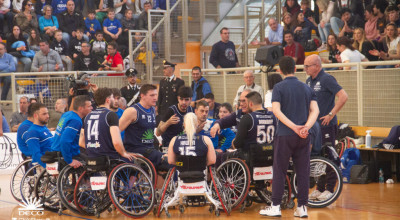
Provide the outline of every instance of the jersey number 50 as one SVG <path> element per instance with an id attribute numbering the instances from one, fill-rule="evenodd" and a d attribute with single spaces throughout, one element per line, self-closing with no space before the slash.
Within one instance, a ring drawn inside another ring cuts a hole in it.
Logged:
<path id="1" fill-rule="evenodd" d="M 273 140 L 274 133 L 275 127 L 274 125 L 268 125 L 270 126 L 262 125 L 258 125 L 257 128 L 257 143 L 260 144 L 268 143 L 268 144 L 272 142 Z"/>

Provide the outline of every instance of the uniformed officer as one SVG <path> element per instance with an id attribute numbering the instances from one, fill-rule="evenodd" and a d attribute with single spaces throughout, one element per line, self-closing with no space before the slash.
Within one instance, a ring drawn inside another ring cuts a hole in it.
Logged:
<path id="1" fill-rule="evenodd" d="M 123 87 L 120 89 L 121 93 L 121 96 L 124 97 L 127 103 L 127 107 L 139 102 L 140 97 L 139 94 L 140 86 L 136 84 L 137 77 L 136 77 L 138 73 L 136 69 L 132 68 L 130 68 L 126 70 L 125 75 L 126 76 L 128 81 L 128 85 Z"/>
<path id="2" fill-rule="evenodd" d="M 160 81 L 160 85 L 158 99 L 157 108 L 158 106 L 158 115 L 162 117 L 162 115 L 166 113 L 169 107 L 178 103 L 177 94 L 178 96 L 178 91 L 181 86 L 184 86 L 184 81 L 174 75 L 175 67 L 176 64 L 171 63 L 165 60 L 163 62 L 164 69 L 163 71 L 165 78 Z"/>

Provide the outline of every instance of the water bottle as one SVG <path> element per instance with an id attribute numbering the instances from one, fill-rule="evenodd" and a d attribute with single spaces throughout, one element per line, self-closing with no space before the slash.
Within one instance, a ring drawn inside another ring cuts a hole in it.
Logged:
<path id="1" fill-rule="evenodd" d="M 384 183 L 384 173 L 382 169 L 383 168 L 380 168 L 379 173 L 379 183 Z"/>
<path id="2" fill-rule="evenodd" d="M 372 130 L 368 130 L 366 131 L 367 135 L 365 137 L 365 147 L 367 148 L 371 148 L 371 137 L 370 132 L 371 134 Z"/>

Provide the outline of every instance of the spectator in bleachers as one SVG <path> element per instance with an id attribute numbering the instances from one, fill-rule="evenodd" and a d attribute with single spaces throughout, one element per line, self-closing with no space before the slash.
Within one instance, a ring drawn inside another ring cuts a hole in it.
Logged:
<path id="1" fill-rule="evenodd" d="M 357 16 L 361 18 L 364 17 L 364 11 L 365 13 L 364 5 L 368 5 L 372 2 L 369 0 L 361 0 L 363 1 L 357 0 L 337 0 L 339 1 L 334 1 L 338 8 L 338 11 L 342 11 L 345 8 L 349 8 L 347 9 L 351 10 L 353 16 Z"/>
<path id="2" fill-rule="evenodd" d="M 42 41 L 39 44 L 40 48 L 39 52 L 35 54 L 32 64 L 31 69 L 32 72 L 44 72 L 61 71 L 63 70 L 63 66 L 61 58 L 59 54 L 55 51 L 51 49 L 50 49 L 48 41 L 44 40 L 40 40 Z"/>
<path id="3" fill-rule="evenodd" d="M 378 17 L 374 15 L 373 8 L 373 6 L 371 5 L 367 5 L 365 11 L 365 19 L 366 21 L 364 31 L 365 29 L 366 38 L 369 40 L 379 40 L 380 36 L 379 30 L 377 28 L 377 23 Z"/>
<path id="4" fill-rule="evenodd" d="M 284 55 L 287 56 L 291 56 L 295 61 L 297 65 L 300 65 L 304 63 L 305 55 L 303 46 L 299 43 L 294 41 L 293 33 L 289 31 L 288 32 L 284 32 L 284 40 L 286 44 L 286 45 L 284 49 Z"/>
<path id="5" fill-rule="evenodd" d="M 22 33 L 26 40 L 28 38 L 31 30 L 34 29 L 38 29 L 38 21 L 35 13 L 32 9 L 32 2 L 29 0 L 24 0 L 22 4 L 22 7 L 24 10 L 17 14 L 14 18 L 14 25 L 16 25 L 20 27 Z"/>
<path id="6" fill-rule="evenodd" d="M 31 58 L 27 57 L 27 55 L 29 51 L 29 47 L 27 42 L 20 30 L 19 26 L 13 26 L 13 30 L 11 35 L 7 38 L 7 50 L 9 54 L 13 55 L 16 65 L 18 64 L 18 61 L 22 62 L 24 66 L 24 72 L 29 72 L 30 70 L 32 61 Z M 32 57 L 33 54 L 28 55 Z M 25 52 L 27 53 L 22 53 Z"/>
<path id="7" fill-rule="evenodd" d="M 10 121 L 11 130 L 12 132 L 16 132 L 21 123 L 27 119 L 27 112 L 29 104 L 28 99 L 26 96 L 22 96 L 19 100 L 19 110 L 15 112 L 12 113 Z"/>
<path id="8" fill-rule="evenodd" d="M 2 110 L 1 111 L 2 121 L 0 131 L 0 136 L 3 136 L 3 133 L 7 133 L 10 132 L 10 128 L 7 122 L 7 120 Z"/>
<path id="9" fill-rule="evenodd" d="M 283 32 L 288 31 L 292 31 L 293 24 L 292 19 L 292 14 L 288 12 L 287 12 L 283 14 L 283 24 L 284 24 L 283 28 Z"/>
<path id="10" fill-rule="evenodd" d="M 107 43 L 103 38 L 103 33 L 101 30 L 97 30 L 95 34 L 95 39 L 92 39 L 90 42 L 91 47 L 91 51 L 95 56 L 100 63 L 104 62 L 105 57 L 107 53 Z"/>
<path id="11" fill-rule="evenodd" d="M 121 34 L 122 32 L 122 26 L 118 19 L 115 18 L 115 13 L 113 9 L 109 9 L 107 13 L 108 18 L 105 19 L 103 23 L 103 28 L 104 36 L 105 40 L 109 43 L 112 41 L 116 41 Z"/>
<path id="12" fill-rule="evenodd" d="M 210 108 L 209 109 L 208 118 L 211 119 L 219 119 L 219 109 L 221 105 L 220 103 L 215 102 L 215 98 L 213 93 L 209 92 L 211 93 L 207 93 L 204 97 L 204 100 L 208 103 Z"/>
<path id="13" fill-rule="evenodd" d="M 15 72 L 16 70 L 16 64 L 12 55 L 8 54 L 6 49 L 6 45 L 2 42 L 0 42 L 0 84 L 1 82 L 3 83 L 1 96 L 1 100 L 6 100 L 11 84 L 11 76 L 1 76 L 1 73 L 6 73 Z"/>
<path id="14" fill-rule="evenodd" d="M 332 30 L 338 37 L 345 36 L 352 38 L 354 29 L 358 27 L 363 28 L 365 24 L 363 20 L 358 16 L 356 15 L 352 15 L 352 11 L 348 8 L 343 8 L 341 12 L 341 18 L 333 17 L 330 20 Z"/>
<path id="15" fill-rule="evenodd" d="M 223 27 L 220 31 L 221 41 L 220 41 L 216 43 L 212 46 L 212 50 L 210 54 L 209 62 L 216 68 L 230 68 L 239 67 L 239 64 L 237 56 L 235 50 L 235 46 L 233 42 L 229 40 L 229 30 L 227 27 Z"/>
<path id="16" fill-rule="evenodd" d="M 337 48 L 337 36 L 334 34 L 329 34 L 326 48 L 328 50 L 329 54 L 328 59 L 324 58 L 320 58 L 323 63 L 338 63 L 338 62 L 336 58 L 339 54 L 340 56 L 340 52 Z M 325 68 L 325 70 L 336 70 L 340 68 L 335 67 L 333 68 Z"/>
<path id="17" fill-rule="evenodd" d="M 98 9 L 96 9 L 96 18 L 102 25 L 104 20 L 107 16 L 107 13 L 109 9 L 113 9 L 114 7 L 114 2 L 111 0 L 100 0 L 99 3 Z"/>
<path id="18" fill-rule="evenodd" d="M 369 40 L 366 39 L 365 33 L 363 29 L 361 28 L 356 28 L 354 31 L 354 38 L 353 47 L 359 51 L 362 54 L 370 61 L 377 61 L 379 60 L 379 56 L 374 56 L 368 52 L 375 49 L 375 46 L 373 42 Z M 370 66 L 367 68 L 375 68 L 375 66 Z"/>
<path id="19" fill-rule="evenodd" d="M 74 60 L 74 70 L 77 71 L 95 71 L 99 69 L 100 67 L 99 63 L 96 57 L 96 56 L 91 53 L 90 52 L 90 44 L 86 42 L 83 42 L 81 45 L 81 52 Z"/>
<path id="20" fill-rule="evenodd" d="M 53 15 L 57 15 L 65 11 L 66 9 L 67 11 L 67 4 L 68 0 L 52 0 L 52 1 L 51 5 L 53 10 L 52 13 Z M 45 12 L 45 9 L 44 10 Z"/>
<path id="21" fill-rule="evenodd" d="M 23 1 L 21 0 L 14 0 L 10 1 L 12 2 L 12 10 L 14 14 L 14 17 L 16 13 L 17 14 L 23 11 L 22 5 Z"/>
<path id="22" fill-rule="evenodd" d="M 33 103 L 37 103 L 37 101 L 38 103 L 37 98 L 33 97 L 34 98 L 29 98 L 29 105 Z"/>
<path id="23" fill-rule="evenodd" d="M 396 6 L 392 5 L 388 7 L 387 6 L 386 12 L 388 19 L 388 23 L 392 23 L 396 24 L 397 27 L 400 27 L 399 10 L 400 9 Z"/>
<path id="24" fill-rule="evenodd" d="M 268 74 L 267 81 L 269 90 L 266 92 L 264 100 L 264 108 L 266 108 L 269 110 L 267 111 L 272 111 L 272 96 L 273 88 L 275 85 L 283 80 L 280 74 L 270 74 L 269 76 Z"/>
<path id="25" fill-rule="evenodd" d="M 262 42 L 259 42 L 256 40 L 252 42 L 253 44 L 266 45 L 281 45 L 283 40 L 283 27 L 277 22 L 275 18 L 270 18 L 268 21 L 269 28 L 268 35 Z"/>
<path id="26" fill-rule="evenodd" d="M 88 42 L 82 37 L 84 36 L 84 32 L 82 28 L 78 28 L 75 33 L 75 37 L 71 39 L 71 41 L 69 47 L 69 55 L 74 59 L 76 58 L 81 51 L 81 46 L 83 42 Z"/>
<path id="27" fill-rule="evenodd" d="M 79 6 L 79 11 L 83 12 L 84 8 L 85 0 L 73 0 L 77 10 Z"/>
<path id="28" fill-rule="evenodd" d="M 39 35 L 37 30 L 33 29 L 32 29 L 30 33 L 30 35 L 27 41 L 29 45 L 29 48 L 34 51 L 36 52 L 40 51 L 40 49 L 39 45 L 41 38 L 40 40 L 40 35 Z"/>
<path id="29" fill-rule="evenodd" d="M 114 5 L 113 9 L 114 7 L 115 17 L 116 19 L 121 20 L 124 16 L 124 11 L 125 9 L 126 10 L 124 5 L 126 4 L 127 0 L 114 0 Z M 124 10 L 121 10 L 123 9 L 124 7 Z"/>
<path id="30" fill-rule="evenodd" d="M 118 51 L 117 50 L 117 44 L 114 42 L 110 42 L 107 47 L 108 55 L 106 59 L 102 64 L 103 66 L 98 69 L 101 70 L 110 70 L 119 71 L 119 72 L 123 71 L 123 61 L 122 57 Z"/>
<path id="31" fill-rule="evenodd" d="M 326 50 L 327 46 L 327 38 L 330 33 L 331 27 L 330 20 L 331 18 L 334 14 L 337 9 L 336 7 L 335 9 L 336 4 L 332 1 L 316 1 L 316 3 L 321 11 L 322 10 L 320 23 L 318 25 L 318 30 L 321 41 L 321 45 L 318 49 L 318 51 Z"/>
<path id="32" fill-rule="evenodd" d="M 292 31 L 294 35 L 294 40 L 299 43 L 303 45 L 304 48 L 306 43 L 306 42 L 311 39 L 311 34 L 312 30 L 313 30 L 317 31 L 317 25 L 315 22 L 313 23 L 306 19 L 302 13 L 298 13 L 295 20 L 294 21 L 294 26 Z"/>
<path id="33" fill-rule="evenodd" d="M 140 15 L 145 9 L 145 3 L 148 2 L 152 5 L 153 5 L 153 0 L 135 0 L 134 2 L 130 1 L 127 1 L 126 6 L 127 9 L 129 9 L 133 10 L 135 20 L 136 19 L 138 19 Z"/>
<path id="34" fill-rule="evenodd" d="M 95 38 L 95 35 L 96 31 L 100 30 L 101 32 L 102 28 L 100 23 L 95 17 L 95 13 L 96 15 L 95 9 L 89 9 L 88 13 L 88 17 L 85 20 L 85 33 L 87 37 L 91 40 Z"/>
<path id="35" fill-rule="evenodd" d="M 211 89 L 210 85 L 207 80 L 203 77 L 202 76 L 201 68 L 198 66 L 196 66 L 192 68 L 192 73 L 191 73 L 193 80 L 191 85 L 192 93 L 193 93 L 192 102 L 195 102 L 201 100 L 205 97 L 206 94 L 211 93 Z"/>
<path id="36" fill-rule="evenodd" d="M 52 15 L 52 12 L 53 8 L 49 5 L 45 5 L 43 11 L 44 9 L 44 16 L 40 17 L 39 20 L 39 26 L 41 33 L 42 39 L 48 40 L 52 39 L 56 30 L 58 30 L 59 26 L 58 20 L 57 17 Z"/>
<path id="37" fill-rule="evenodd" d="M 282 6 L 282 10 L 283 14 L 287 12 L 291 13 L 293 15 L 298 13 L 298 11 L 299 13 L 301 8 L 297 0 L 286 0 L 286 2 L 285 3 L 283 8 Z"/>
<path id="38" fill-rule="evenodd" d="M 386 17 L 384 13 L 388 5 L 388 2 L 385 0 L 375 0 L 373 4 L 373 11 L 375 16 L 379 18 L 377 20 L 377 24 L 376 28 L 379 30 L 380 36 L 379 42 L 380 41 L 382 41 L 385 35 L 385 30 L 387 22 Z"/>
<path id="39" fill-rule="evenodd" d="M 398 32 L 396 24 L 390 23 L 386 25 L 386 35 L 382 41 L 383 45 L 383 50 L 381 51 L 375 50 L 371 51 L 371 54 L 379 57 L 384 60 L 396 60 L 400 59 L 400 37 L 398 36 Z M 382 66 L 378 66 L 375 68 L 393 68 L 393 65 L 383 65 Z"/>
<path id="40" fill-rule="evenodd" d="M 44 15 L 44 6 L 47 5 L 51 5 L 52 1 L 50 0 L 36 0 L 35 7 L 34 5 L 35 13 L 38 19 L 42 16 Z"/>
<path id="41" fill-rule="evenodd" d="M 304 15 L 304 17 L 311 21 L 312 20 L 314 20 L 314 16 L 315 16 L 313 11 L 311 10 L 310 5 L 310 1 L 308 0 L 302 0 L 300 4 L 301 10 L 300 12 Z"/>
<path id="42" fill-rule="evenodd" d="M 352 63 L 365 62 L 369 60 L 366 57 L 353 47 L 352 42 L 352 40 L 345 36 L 341 37 L 339 37 L 337 41 L 338 50 L 340 51 L 340 56 L 337 56 L 337 58 L 338 62 L 345 63 Z M 343 67 L 344 70 L 356 70 L 358 66 L 353 66 L 351 67 Z"/>
<path id="43" fill-rule="evenodd" d="M 14 16 L 11 10 L 11 0 L 0 0 L 0 36 L 5 37 L 5 35 L 3 32 L 4 26 L 5 28 L 5 22 L 3 21 L 7 20 L 7 24 L 9 32 L 13 31 L 12 30 L 13 22 L 13 18 Z"/>
<path id="44" fill-rule="evenodd" d="M 57 30 L 55 33 L 55 35 L 54 39 L 51 44 L 50 48 L 57 52 L 60 56 L 63 62 L 65 62 L 67 66 L 66 69 L 68 71 L 72 71 L 72 60 L 69 55 L 70 54 L 66 43 L 62 38 L 62 32 L 61 30 Z"/>
<path id="45" fill-rule="evenodd" d="M 233 107 L 234 109 L 238 109 L 240 104 L 239 102 L 239 98 L 240 98 L 243 91 L 248 90 L 255 91 L 261 94 L 262 96 L 264 93 L 263 88 L 254 82 L 255 78 L 253 71 L 249 70 L 247 70 L 243 73 L 243 77 L 245 84 L 239 87 L 236 93 L 236 95 L 233 102 Z"/>
<path id="46" fill-rule="evenodd" d="M 71 37 L 76 39 L 77 35 L 77 29 L 81 29 L 84 30 L 85 26 L 85 25 L 84 19 L 82 13 L 76 10 L 75 9 L 75 4 L 73 0 L 68 0 L 67 5 L 67 10 L 66 10 L 58 15 L 59 23 L 59 29 L 63 31 L 62 36 L 63 34 L 63 39 L 67 44 L 67 46 L 69 46 Z M 84 35 L 83 37 L 86 41 L 90 41 L 89 40 L 88 36 Z"/>
<path id="47" fill-rule="evenodd" d="M 125 15 L 121 20 L 120 18 L 120 22 L 122 26 L 122 32 L 117 42 L 119 43 L 119 45 L 123 44 L 128 45 L 129 41 L 129 30 L 137 30 L 135 18 L 134 20 L 133 16 L 133 12 L 131 9 L 127 9 L 126 11 L 125 9 Z"/>
<path id="48" fill-rule="evenodd" d="M 148 30 L 148 10 L 152 9 L 152 3 L 150 2 L 145 2 L 144 5 L 144 9 L 141 13 L 138 20 L 138 29 L 141 30 Z"/>

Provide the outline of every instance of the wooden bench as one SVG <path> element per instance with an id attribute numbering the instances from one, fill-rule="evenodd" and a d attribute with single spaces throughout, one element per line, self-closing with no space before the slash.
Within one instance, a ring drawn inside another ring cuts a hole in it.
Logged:
<path id="1" fill-rule="evenodd" d="M 370 133 L 372 137 L 385 138 L 388 136 L 391 128 L 381 127 L 370 127 L 356 126 L 352 126 L 352 130 L 353 130 L 356 136 L 366 136 L 366 132 L 367 130 L 371 130 L 372 132 Z"/>

